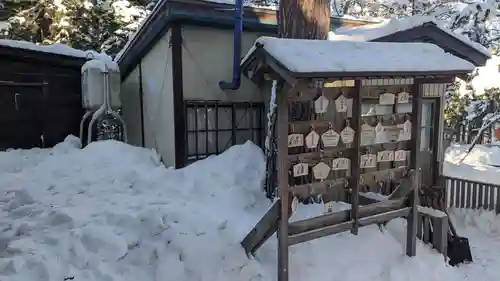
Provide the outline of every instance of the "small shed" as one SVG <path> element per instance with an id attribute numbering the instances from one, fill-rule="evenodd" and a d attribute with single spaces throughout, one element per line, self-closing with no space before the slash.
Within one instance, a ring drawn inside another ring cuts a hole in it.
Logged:
<path id="1" fill-rule="evenodd" d="M 0 128 L 0 150 L 15 148 L 50 147 L 63 140 L 69 134 L 79 135 L 79 124 L 83 111 L 81 104 L 81 78 L 80 70 L 86 59 L 86 53 L 61 44 L 42 46 L 27 42 L 7 40 L 0 40 Z"/>
<path id="2" fill-rule="evenodd" d="M 446 214 L 426 211 L 417 205 L 420 187 L 437 185 L 437 153 L 428 154 L 428 146 L 435 152 L 438 148 L 436 138 L 444 125 L 435 121 L 429 125 L 430 117 L 441 114 L 441 103 L 425 109 L 426 97 L 442 95 L 446 84 L 452 82 L 456 76 L 464 75 L 475 69 L 473 64 L 443 51 L 439 46 L 426 43 L 396 43 L 307 40 L 260 37 L 241 62 L 243 73 L 261 89 L 267 89 L 272 82 L 272 90 L 268 92 L 271 101 L 277 108 L 270 125 L 276 139 L 270 142 L 269 159 L 276 155 L 276 162 L 267 165 L 269 180 L 275 179 L 273 183 L 267 185 L 269 189 L 276 189 L 278 198 L 263 218 L 241 243 L 248 254 L 252 253 L 278 230 L 278 281 L 288 281 L 288 246 L 349 230 L 356 235 L 359 227 L 382 223 L 398 217 L 408 217 L 406 255 L 415 256 L 418 221 L 419 216 L 433 216 L 434 246 L 445 255 L 448 224 Z M 307 202 L 311 197 L 325 204 L 325 213 L 309 218 L 296 221 L 288 220 L 291 214 L 302 211 L 297 202 Z M 343 201 L 351 204 L 350 210 L 334 212 L 328 206 L 328 202 Z M 373 199 L 376 194 L 385 199 Z"/>

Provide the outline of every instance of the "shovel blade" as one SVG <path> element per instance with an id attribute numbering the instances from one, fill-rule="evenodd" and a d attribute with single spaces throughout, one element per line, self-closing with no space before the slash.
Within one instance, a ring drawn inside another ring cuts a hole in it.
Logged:
<path id="1" fill-rule="evenodd" d="M 469 241 L 467 238 L 458 236 L 451 236 L 448 242 L 448 247 L 447 254 L 449 258 L 449 264 L 452 266 L 456 266 L 463 263 L 472 263 L 473 261 L 469 243 Z"/>

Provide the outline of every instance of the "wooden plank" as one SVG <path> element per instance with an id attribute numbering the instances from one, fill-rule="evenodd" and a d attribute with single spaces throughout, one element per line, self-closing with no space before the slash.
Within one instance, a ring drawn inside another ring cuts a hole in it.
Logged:
<path id="1" fill-rule="evenodd" d="M 496 214 L 500 214 L 500 187 L 496 186 L 495 185 L 496 195 L 496 206 L 495 210 Z"/>
<path id="2" fill-rule="evenodd" d="M 468 183 L 466 187 L 466 198 L 465 207 L 467 208 L 471 208 L 472 194 L 473 185 L 472 183 Z"/>
<path id="3" fill-rule="evenodd" d="M 295 185 L 289 188 L 294 196 L 302 199 L 306 199 L 312 196 L 321 194 L 322 195 L 334 192 L 339 189 L 345 189 L 346 184 L 348 183 L 348 179 L 337 179 L 333 180 L 328 180 L 306 184 L 300 185 Z"/>
<path id="4" fill-rule="evenodd" d="M 450 194 L 449 201 L 447 206 L 450 207 L 455 207 L 455 186 L 456 180 L 454 179 L 450 179 L 452 180 L 444 180 L 449 183 Z"/>
<path id="5" fill-rule="evenodd" d="M 465 201 L 466 189 L 467 183 L 464 181 L 460 181 L 460 208 L 465 208 Z"/>
<path id="6" fill-rule="evenodd" d="M 408 218 L 406 244 L 406 254 L 411 257 L 416 255 L 416 238 L 418 222 L 418 211 L 417 209 L 419 196 L 418 192 L 420 187 L 421 179 L 420 149 L 421 145 L 422 105 L 423 104 L 422 95 L 422 81 L 416 80 L 411 89 L 412 101 L 412 107 L 411 122 L 412 124 L 410 144 L 411 142 L 410 164 L 409 162 L 410 169 L 417 170 L 413 178 L 413 197 L 411 203 L 411 211 Z"/>
<path id="7" fill-rule="evenodd" d="M 350 183 L 350 187 L 352 191 L 351 209 L 350 216 L 353 223 L 351 232 L 356 235 L 358 234 L 358 221 L 360 216 L 359 203 L 359 190 L 361 169 L 360 168 L 360 159 L 361 151 L 360 147 L 361 143 L 361 121 L 360 123 L 361 115 L 361 80 L 355 80 L 355 93 L 353 99 L 352 119 L 352 127 L 355 131 L 354 138 L 354 149 L 353 156 L 351 160 L 351 173 L 352 179 Z"/>
<path id="8" fill-rule="evenodd" d="M 460 193 L 461 191 L 460 186 L 461 180 L 457 180 L 455 184 L 455 200 L 454 207 L 459 208 L 460 208 Z"/>
<path id="9" fill-rule="evenodd" d="M 477 183 L 473 183 L 472 186 L 472 191 L 473 189 L 472 196 L 472 203 L 471 207 L 472 209 L 476 209 L 478 204 L 477 205 L 478 191 L 478 185 Z"/>
<path id="10" fill-rule="evenodd" d="M 343 222 L 339 224 L 324 227 L 324 228 L 317 229 L 289 236 L 288 244 L 293 245 L 305 242 L 327 236 L 347 231 L 351 229 L 353 221 L 349 220 L 350 221 Z M 373 224 L 377 224 L 392 220 L 392 219 L 400 217 L 405 217 L 408 215 L 410 208 L 406 207 L 401 209 L 391 211 L 375 215 L 362 218 L 359 219 L 359 227 L 367 226 Z"/>
<path id="11" fill-rule="evenodd" d="M 429 243 L 430 241 L 430 219 L 428 215 L 422 215 L 423 219 L 423 236 L 422 241 L 425 243 Z"/>
<path id="12" fill-rule="evenodd" d="M 413 186 L 412 183 L 412 179 L 414 171 L 410 171 L 409 176 L 403 179 L 397 188 L 389 195 L 388 199 L 391 200 L 404 198 L 408 196 L 412 190 Z"/>
<path id="13" fill-rule="evenodd" d="M 495 209 L 495 187 L 492 185 L 487 186 L 489 187 L 489 210 L 491 211 Z"/>
<path id="14" fill-rule="evenodd" d="M 308 219 L 292 222 L 289 225 L 289 235 L 293 235 L 316 229 L 317 229 L 332 225 L 341 224 L 339 223 L 350 221 L 350 210 L 347 210 L 338 212 L 324 215 Z M 399 199 L 397 200 L 389 200 L 364 206 L 360 206 L 359 211 L 360 217 L 364 217 L 371 216 L 383 213 L 394 210 L 400 209 L 404 204 L 405 199 Z"/>
<path id="15" fill-rule="evenodd" d="M 421 239 L 422 241 L 423 237 L 423 221 L 424 215 L 420 214 L 420 212 L 418 212 L 417 227 L 417 238 Z"/>
<path id="16" fill-rule="evenodd" d="M 483 187 L 484 196 L 483 201 L 483 208 L 487 210 L 489 207 L 489 186 L 485 184 L 482 185 Z"/>
<path id="17" fill-rule="evenodd" d="M 281 202 L 280 207 L 280 218 L 278 221 L 278 281 L 288 281 L 289 252 L 288 251 L 288 219 L 290 202 L 289 201 L 288 170 L 288 162 L 287 158 L 288 150 L 288 106 L 287 99 L 285 90 L 281 89 L 277 94 L 278 103 L 277 130 L 277 146 L 278 150 L 277 155 L 277 169 L 278 191 Z"/>
<path id="18" fill-rule="evenodd" d="M 478 191 L 478 206 L 476 207 L 481 208 L 483 207 L 484 200 L 483 198 L 484 186 L 483 184 L 479 184 L 477 185 Z"/>
<path id="19" fill-rule="evenodd" d="M 444 216 L 442 217 L 437 217 L 433 218 L 433 240 L 432 238 L 434 248 L 438 250 L 437 251 L 441 253 L 446 257 L 447 253 L 447 241 L 448 237 L 449 221 L 448 216 Z"/>
<path id="20" fill-rule="evenodd" d="M 408 219 L 407 224 L 406 255 L 411 257 L 416 255 L 416 239 L 418 224 L 419 213 L 418 212 L 418 201 L 419 195 L 418 193 L 420 184 L 421 174 L 421 169 L 420 167 L 414 175 L 413 186 L 413 190 L 410 215 L 409 215 Z"/>
<path id="21" fill-rule="evenodd" d="M 247 235 L 241 243 L 247 255 L 251 254 L 253 255 L 264 242 L 271 236 L 276 232 L 277 228 L 278 221 L 280 214 L 280 200 L 276 200 L 269 209 L 266 213 L 251 231 Z"/>

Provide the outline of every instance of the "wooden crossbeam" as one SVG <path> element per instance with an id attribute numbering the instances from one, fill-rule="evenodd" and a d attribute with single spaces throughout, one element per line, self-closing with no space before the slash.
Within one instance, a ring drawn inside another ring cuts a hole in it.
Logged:
<path id="1" fill-rule="evenodd" d="M 298 221 L 290 223 L 288 227 L 288 235 L 294 235 L 299 234 L 305 232 L 322 228 L 329 226 L 336 225 L 345 222 L 350 221 L 351 210 L 347 210 L 338 212 L 324 215 L 308 219 Z M 389 200 L 376 203 L 364 206 L 359 206 L 359 217 L 361 218 L 375 215 L 399 209 L 403 207 L 404 201 L 404 197 L 403 199 L 393 200 Z"/>
<path id="2" fill-rule="evenodd" d="M 280 214 L 280 200 L 276 200 L 269 209 L 266 213 L 251 231 L 247 235 L 241 243 L 247 255 L 254 255 L 257 250 L 277 231 L 277 227 L 278 221 Z"/>
<path id="3" fill-rule="evenodd" d="M 353 220 L 348 220 L 348 221 L 333 225 L 328 226 L 321 228 L 297 234 L 291 235 L 288 238 L 288 244 L 292 245 L 301 243 L 315 239 L 351 230 L 353 226 Z M 405 207 L 400 209 L 365 217 L 359 219 L 358 226 L 361 227 L 379 223 L 394 219 L 400 217 L 406 217 L 410 211 L 410 207 Z"/>

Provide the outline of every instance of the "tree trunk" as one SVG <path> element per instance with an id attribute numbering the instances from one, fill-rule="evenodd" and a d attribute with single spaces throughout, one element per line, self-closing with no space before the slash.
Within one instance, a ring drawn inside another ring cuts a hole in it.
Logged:
<path id="1" fill-rule="evenodd" d="M 279 27 L 278 36 L 284 38 L 307 39 L 319 39 L 324 40 L 328 39 L 328 34 L 330 30 L 330 19 L 331 15 L 330 0 L 280 0 L 278 16 L 278 23 Z"/>

